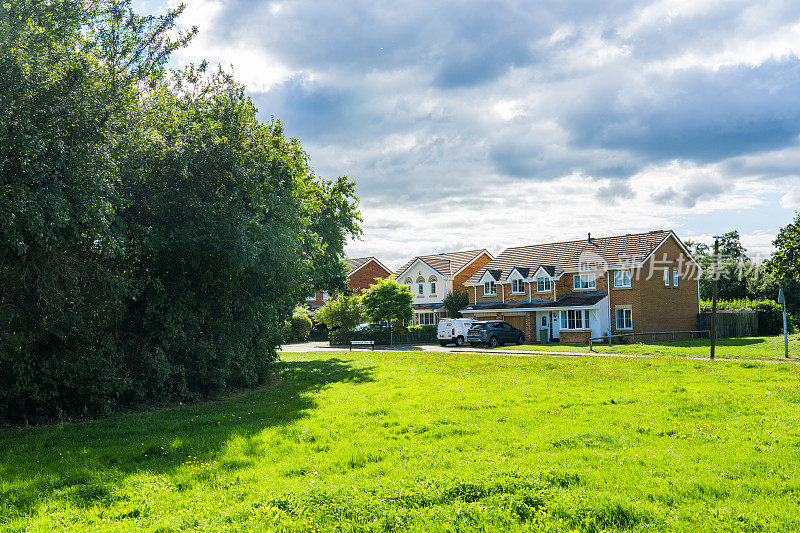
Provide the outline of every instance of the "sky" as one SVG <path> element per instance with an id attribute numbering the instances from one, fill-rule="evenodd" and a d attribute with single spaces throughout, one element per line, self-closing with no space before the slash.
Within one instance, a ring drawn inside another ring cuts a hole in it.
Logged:
<path id="1" fill-rule="evenodd" d="M 232 70 L 259 109 L 259 119 L 280 118 L 290 136 L 300 139 L 316 172 L 327 179 L 345 174 L 356 183 L 363 219 L 363 236 L 346 247 L 349 257 L 375 256 L 393 269 L 415 255 L 481 248 L 497 253 L 511 246 L 670 228 L 684 239 L 711 241 L 713 235 L 737 229 L 745 246 L 755 258 L 769 255 L 777 229 L 791 222 L 800 206 L 800 1 L 616 0 L 450 2 L 353 0 L 311 1 L 188 0 L 180 25 L 198 27 L 198 36 L 172 59 L 177 67 L 205 59 Z M 158 13 L 178 2 L 138 0 L 136 7 Z"/>

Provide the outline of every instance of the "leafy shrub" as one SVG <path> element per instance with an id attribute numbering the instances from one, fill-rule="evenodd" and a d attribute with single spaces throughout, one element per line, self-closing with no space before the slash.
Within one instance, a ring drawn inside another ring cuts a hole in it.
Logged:
<path id="1" fill-rule="evenodd" d="M 782 306 L 775 301 L 766 299 L 737 299 L 735 300 L 717 300 L 717 306 L 718 310 L 753 310 L 757 312 L 758 318 L 758 335 L 774 335 L 782 333 L 783 329 Z M 711 312 L 713 303 L 711 300 L 701 300 L 701 312 Z M 787 326 L 790 332 L 794 331 L 795 318 L 787 313 Z"/>
<path id="2" fill-rule="evenodd" d="M 288 331 L 287 340 L 294 342 L 303 342 L 309 340 L 310 335 L 312 328 L 312 322 L 308 315 L 308 309 L 304 306 L 298 306 L 294 311 L 292 316 L 288 322 Z"/>

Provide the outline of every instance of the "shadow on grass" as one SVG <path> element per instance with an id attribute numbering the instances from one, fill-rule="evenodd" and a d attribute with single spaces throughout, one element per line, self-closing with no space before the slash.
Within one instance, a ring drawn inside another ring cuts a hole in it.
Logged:
<path id="1" fill-rule="evenodd" d="M 372 381 L 372 368 L 355 368 L 346 360 L 332 358 L 323 360 L 279 362 L 277 370 L 281 378 L 275 385 L 239 395 L 228 400 L 138 414 L 129 414 L 77 424 L 0 432 L 0 526 L 8 520 L 28 514 L 50 498 L 66 499 L 78 506 L 105 505 L 112 503 L 115 486 L 126 477 L 140 473 L 169 474 L 189 460 L 206 464 L 220 456 L 235 438 L 254 449 L 247 456 L 258 454 L 257 446 L 252 438 L 266 428 L 286 425 L 303 417 L 316 406 L 314 394 L 334 383 L 359 384 Z"/>

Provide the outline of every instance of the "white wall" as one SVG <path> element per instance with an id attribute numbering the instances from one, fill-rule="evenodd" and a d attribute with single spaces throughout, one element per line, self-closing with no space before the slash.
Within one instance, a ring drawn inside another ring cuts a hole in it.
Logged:
<path id="1" fill-rule="evenodd" d="M 452 280 L 445 280 L 443 276 L 422 262 L 416 261 L 402 276 L 397 279 L 398 283 L 405 284 L 407 279 L 411 278 L 411 283 L 410 287 L 413 298 L 412 304 L 425 304 L 442 303 L 447 293 L 452 291 Z M 422 276 L 425 280 L 423 295 L 421 298 L 418 294 L 417 279 Z M 430 295 L 430 277 L 435 276 L 437 280 L 436 285 L 437 291 L 435 295 Z"/>

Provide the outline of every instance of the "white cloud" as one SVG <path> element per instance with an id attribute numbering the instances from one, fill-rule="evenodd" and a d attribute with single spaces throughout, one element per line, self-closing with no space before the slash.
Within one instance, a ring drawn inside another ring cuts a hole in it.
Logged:
<path id="1" fill-rule="evenodd" d="M 780 202 L 781 206 L 787 209 L 800 209 L 800 186 L 795 186 L 788 190 L 781 198 Z"/>

